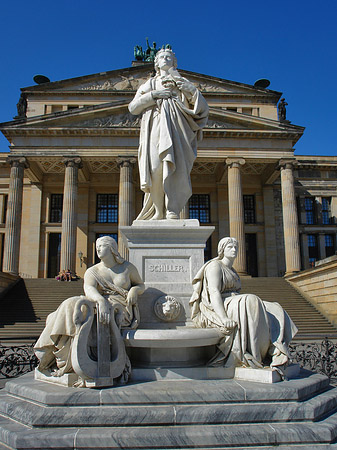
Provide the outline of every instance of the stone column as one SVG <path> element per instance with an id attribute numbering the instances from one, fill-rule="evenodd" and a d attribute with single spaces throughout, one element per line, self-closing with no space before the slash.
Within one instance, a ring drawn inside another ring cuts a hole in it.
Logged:
<path id="1" fill-rule="evenodd" d="M 17 275 L 19 271 L 19 261 L 20 241 L 21 229 L 22 207 L 23 187 L 24 169 L 30 167 L 25 157 L 8 156 L 8 161 L 11 167 L 8 201 L 7 207 L 5 240 L 4 251 L 3 271 L 15 274 Z"/>
<path id="2" fill-rule="evenodd" d="M 301 270 L 300 248 L 299 241 L 299 231 L 297 211 L 293 172 L 293 161 L 280 161 L 281 177 L 282 205 L 283 215 L 284 240 L 285 244 L 286 275 L 292 274 Z"/>
<path id="3" fill-rule="evenodd" d="M 133 218 L 134 210 L 134 193 L 132 175 L 132 170 L 133 166 L 136 162 L 136 158 L 124 157 L 119 157 L 117 160 L 120 170 L 119 194 L 118 217 L 118 222 L 119 226 L 130 226 Z M 118 248 L 119 252 L 123 258 L 128 259 L 128 250 L 123 241 L 121 233 L 118 228 Z"/>
<path id="4" fill-rule="evenodd" d="M 63 159 L 65 166 L 65 176 L 63 200 L 62 223 L 61 248 L 61 257 L 60 270 L 69 269 L 75 273 L 76 267 L 76 244 L 77 222 L 77 204 L 78 182 L 78 170 L 82 165 L 81 159 L 78 157 L 67 157 Z"/>
<path id="5" fill-rule="evenodd" d="M 245 164 L 245 160 L 241 158 L 235 159 L 229 158 L 225 161 L 228 167 L 228 192 L 229 212 L 230 236 L 236 238 L 238 241 L 239 246 L 238 251 L 238 255 L 233 266 L 239 274 L 246 274 L 246 249 L 245 242 L 244 219 L 244 213 L 242 189 L 241 181 L 240 166 Z"/>

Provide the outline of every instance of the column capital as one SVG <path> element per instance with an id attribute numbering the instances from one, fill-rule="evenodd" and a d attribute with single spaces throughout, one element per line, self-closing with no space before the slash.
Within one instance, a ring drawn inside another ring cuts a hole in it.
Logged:
<path id="1" fill-rule="evenodd" d="M 25 157 L 23 156 L 11 156 L 11 155 L 7 157 L 7 161 L 10 165 L 12 167 L 18 167 L 29 168 L 29 163 Z"/>
<path id="2" fill-rule="evenodd" d="M 244 158 L 227 158 L 226 161 L 225 160 L 227 166 L 231 168 L 233 167 L 240 168 L 240 166 L 245 164 L 245 162 L 246 162 Z"/>
<path id="3" fill-rule="evenodd" d="M 68 157 L 67 156 L 63 157 L 62 161 L 65 165 L 67 167 L 73 167 L 82 168 L 83 164 L 81 158 L 77 156 L 72 157 Z"/>
<path id="4" fill-rule="evenodd" d="M 279 166 L 278 166 L 280 170 L 285 169 L 289 169 L 294 170 L 294 169 L 297 165 L 298 164 L 296 160 L 294 159 L 281 159 L 279 162 Z"/>
<path id="5" fill-rule="evenodd" d="M 129 167 L 137 163 L 137 158 L 133 157 L 123 156 L 119 156 L 116 160 L 118 167 Z"/>

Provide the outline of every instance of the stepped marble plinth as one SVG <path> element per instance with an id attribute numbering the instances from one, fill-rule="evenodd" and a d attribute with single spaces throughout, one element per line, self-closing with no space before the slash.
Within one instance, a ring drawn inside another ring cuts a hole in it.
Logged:
<path id="1" fill-rule="evenodd" d="M 291 381 L 268 385 L 258 383 L 234 380 L 192 380 L 156 381 L 144 383 L 137 383 L 100 390 L 65 388 L 34 380 L 31 373 L 9 382 L 0 394 L 0 444 L 19 449 L 105 449 L 131 449 L 246 448 L 258 448 L 311 449 L 334 449 L 337 435 L 337 389 L 329 387 L 329 380 L 325 376 L 302 371 L 300 377 Z"/>

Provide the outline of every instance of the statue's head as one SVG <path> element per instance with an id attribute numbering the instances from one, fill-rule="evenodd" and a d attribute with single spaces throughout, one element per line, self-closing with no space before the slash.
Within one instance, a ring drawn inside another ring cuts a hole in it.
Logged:
<path id="1" fill-rule="evenodd" d="M 125 260 L 121 256 L 118 251 L 118 246 L 116 241 L 110 236 L 102 236 L 96 240 L 96 248 L 99 258 L 100 256 L 98 250 L 99 245 L 103 246 L 108 247 L 113 255 L 117 263 L 122 264 Z"/>
<path id="2" fill-rule="evenodd" d="M 162 59 L 164 54 L 165 55 L 170 56 L 170 58 L 172 62 L 172 67 L 176 69 L 177 67 L 177 61 L 176 57 L 174 53 L 171 49 L 160 49 L 156 54 L 154 62 L 154 66 L 157 73 L 159 73 L 160 70 L 159 65 L 160 59 Z"/>
<path id="3" fill-rule="evenodd" d="M 232 248 L 233 245 L 236 249 L 237 251 L 238 244 L 237 240 L 235 238 L 229 237 L 225 237 L 220 240 L 218 246 L 218 258 L 221 259 L 224 257 L 225 250 L 227 246 L 229 246 L 230 243 Z"/>

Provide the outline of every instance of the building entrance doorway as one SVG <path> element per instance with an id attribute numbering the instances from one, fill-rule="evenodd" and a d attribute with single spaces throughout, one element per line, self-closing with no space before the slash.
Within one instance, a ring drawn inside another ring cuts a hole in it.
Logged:
<path id="1" fill-rule="evenodd" d="M 257 277 L 258 275 L 258 266 L 257 251 L 257 247 L 256 234 L 246 234 L 245 236 L 246 252 L 247 270 L 247 274 L 252 276 L 253 277 Z"/>
<path id="2" fill-rule="evenodd" d="M 61 233 L 49 233 L 48 258 L 48 267 L 47 278 L 53 278 L 59 274 L 60 268 L 61 245 Z"/>

